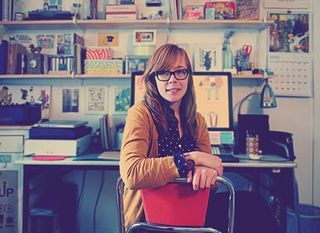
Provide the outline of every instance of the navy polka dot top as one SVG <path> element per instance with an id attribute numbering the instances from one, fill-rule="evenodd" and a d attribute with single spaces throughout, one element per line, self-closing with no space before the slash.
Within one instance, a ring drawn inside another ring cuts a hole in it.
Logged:
<path id="1" fill-rule="evenodd" d="M 187 165 L 186 161 L 184 158 L 183 153 L 197 150 L 196 149 L 196 142 L 194 136 L 184 134 L 180 139 L 179 135 L 178 122 L 174 115 L 174 111 L 170 109 L 168 119 L 167 117 L 168 123 L 168 131 L 163 133 L 160 132 L 158 138 L 158 149 L 159 157 L 174 156 L 174 161 L 181 177 L 187 177 L 187 174 L 190 170 Z"/>

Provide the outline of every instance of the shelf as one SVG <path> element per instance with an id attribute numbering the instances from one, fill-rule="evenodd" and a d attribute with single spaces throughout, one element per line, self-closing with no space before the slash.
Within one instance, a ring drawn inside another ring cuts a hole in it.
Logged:
<path id="1" fill-rule="evenodd" d="M 80 29 L 86 30 L 87 29 L 133 29 L 137 28 L 142 29 L 188 29 L 192 30 L 199 29 L 248 29 L 261 30 L 266 28 L 272 24 L 272 21 L 250 20 L 180 20 L 139 20 L 117 21 L 95 20 L 57 20 L 37 21 L 31 20 L 29 21 L 0 21 L 0 26 L 3 25 L 8 30 L 58 30 L 67 29 L 71 30 Z"/>
<path id="2" fill-rule="evenodd" d="M 236 79 L 266 79 L 265 75 L 261 74 L 249 74 L 251 75 L 245 74 L 233 74 L 232 77 Z"/>
<path id="3" fill-rule="evenodd" d="M 55 75 L 47 74 L 31 74 L 19 75 L 15 74 L 17 75 L 0 75 L 0 79 L 73 79 L 71 78 L 80 79 L 130 79 L 131 75 L 130 74 L 110 75 L 99 75 L 101 74 L 95 75 L 80 74 L 72 76 L 72 74 L 68 75 L 61 75 L 53 74 Z M 233 78 L 238 79 L 265 79 L 265 75 L 255 74 L 257 75 L 235 74 L 237 75 L 232 75 Z"/>

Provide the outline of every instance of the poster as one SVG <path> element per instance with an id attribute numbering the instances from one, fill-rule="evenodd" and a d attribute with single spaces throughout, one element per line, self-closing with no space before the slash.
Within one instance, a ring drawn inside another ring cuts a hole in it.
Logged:
<path id="1" fill-rule="evenodd" d="M 87 86 L 86 89 L 86 113 L 89 114 L 105 114 L 108 112 L 107 107 L 108 91 L 107 87 L 95 86 Z"/>
<path id="2" fill-rule="evenodd" d="M 273 12 L 269 14 L 269 18 L 275 22 L 270 26 L 269 33 L 269 52 L 307 53 L 311 52 L 310 51 L 310 43 L 309 39 L 310 33 L 310 16 L 308 13 L 300 12 L 291 13 L 285 12 Z"/>

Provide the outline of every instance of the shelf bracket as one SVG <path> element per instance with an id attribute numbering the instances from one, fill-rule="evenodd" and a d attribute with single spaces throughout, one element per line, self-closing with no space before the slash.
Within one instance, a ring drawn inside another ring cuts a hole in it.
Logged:
<path id="1" fill-rule="evenodd" d="M 167 27 L 166 40 L 166 44 L 168 42 L 170 34 L 172 30 L 171 25 L 170 17 L 167 17 L 166 23 Z"/>

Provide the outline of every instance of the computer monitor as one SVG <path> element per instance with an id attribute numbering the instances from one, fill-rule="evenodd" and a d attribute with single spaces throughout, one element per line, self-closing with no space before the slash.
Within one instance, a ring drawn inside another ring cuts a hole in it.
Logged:
<path id="1" fill-rule="evenodd" d="M 232 130 L 233 126 L 232 97 L 232 80 L 231 73 L 227 72 L 193 72 L 193 78 L 195 90 L 197 109 L 197 111 L 200 112 L 205 119 L 209 130 L 221 131 L 226 130 Z M 142 78 L 143 72 L 133 72 L 131 82 L 131 104 L 137 103 L 143 99 L 144 93 Z"/>

